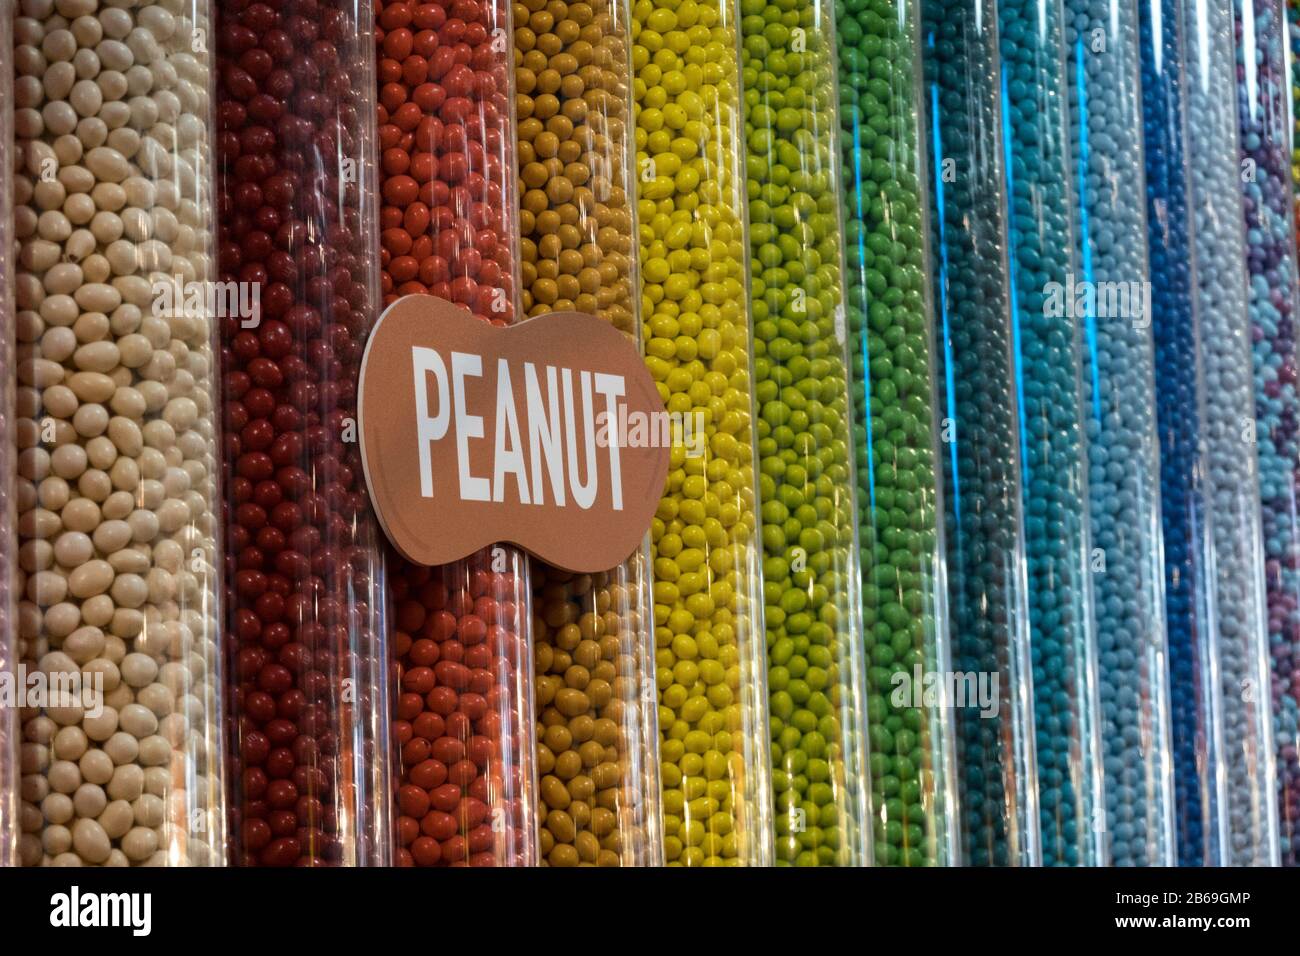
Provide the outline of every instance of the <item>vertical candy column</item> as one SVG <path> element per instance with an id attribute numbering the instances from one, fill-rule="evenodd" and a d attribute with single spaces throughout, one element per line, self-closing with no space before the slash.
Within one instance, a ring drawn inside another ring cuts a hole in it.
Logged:
<path id="1" fill-rule="evenodd" d="M 1096 705 L 1096 653 L 1088 563 L 1088 517 L 1081 360 L 1081 316 L 1062 307 L 1064 289 L 1079 272 L 1072 228 L 1071 160 L 1068 139 L 1064 15 L 1059 0 L 1042 4 L 1029 0 L 1001 0 L 998 5 L 1009 250 L 1020 423 L 1021 491 L 1029 589 L 1028 598 L 1041 850 L 1044 866 L 1091 866 L 1101 859 L 1099 832 L 1092 828 L 1094 810 L 1102 804 Z"/>
<path id="2" fill-rule="evenodd" d="M 772 834 L 757 517 L 752 350 L 746 262 L 737 12 L 730 0 L 636 0 L 632 12 L 641 303 L 647 366 L 667 407 L 704 426 L 692 445 L 674 447 L 668 484 L 651 528 L 655 634 L 665 861 L 670 865 L 770 865 Z"/>
<path id="3" fill-rule="evenodd" d="M 1259 4 L 1234 2 L 1241 185 L 1245 215 L 1254 360 L 1255 407 L 1262 531 L 1264 544 L 1272 702 L 1279 795 L 1281 862 L 1290 867 L 1300 862 L 1300 653 L 1300 535 L 1294 501 L 1300 474 L 1300 400 L 1296 393 L 1296 252 L 1292 182 L 1289 169 L 1292 120 L 1288 111 L 1287 34 L 1282 3 L 1269 0 Z"/>
<path id="4" fill-rule="evenodd" d="M 521 245 L 521 297 L 527 317 L 539 317 L 556 310 L 575 310 L 600 316 L 636 342 L 639 336 L 632 174 L 631 25 L 629 7 L 621 0 L 586 2 L 529 0 L 515 5 L 514 41 Z M 658 737 L 647 687 L 654 667 L 647 560 L 640 552 L 622 566 L 598 575 L 573 575 L 534 561 L 534 626 L 537 699 L 538 822 L 542 862 L 553 866 L 654 864 L 660 860 L 659 806 L 654 757 Z"/>
<path id="5" fill-rule="evenodd" d="M 355 417 L 357 377 L 367 335 L 379 312 L 374 208 L 373 14 L 369 4 L 327 0 L 234 1 L 221 4 L 217 35 L 218 201 L 221 285 L 253 307 L 222 318 L 227 528 L 226 606 L 231 661 L 234 857 L 237 865 L 302 866 L 383 864 L 391 857 L 384 555 L 364 484 Z"/>
<path id="6" fill-rule="evenodd" d="M 1153 343 L 1150 322 L 1153 289 L 1148 276 L 1137 7 L 1117 0 L 1066 0 L 1071 151 L 1079 273 L 1061 292 L 1059 305 L 1084 321 L 1084 391 L 1087 413 L 1092 580 L 1098 653 L 1100 726 L 1106 813 L 1095 813 L 1089 827 L 1103 832 L 1114 865 L 1170 865 L 1173 861 L 1173 808 L 1159 510 L 1158 451 L 1154 403 Z"/>
<path id="7" fill-rule="evenodd" d="M 1170 646 L 1171 694 L 1180 865 L 1276 864 L 1278 851 L 1269 698 L 1262 690 L 1268 681 L 1265 590 L 1256 462 L 1247 258 L 1238 149 L 1233 16 L 1230 6 L 1186 3 L 1175 11 L 1182 34 L 1185 117 L 1196 323 L 1192 334 L 1200 360 L 1199 400 L 1187 402 L 1202 416 L 1196 427 L 1203 446 L 1198 493 L 1200 513 L 1207 518 L 1213 573 L 1208 575 L 1214 630 Z"/>
<path id="8" fill-rule="evenodd" d="M 7 378 L 0 386 L 0 548 L 0 674 L 9 681 L 15 673 L 14 602 L 12 557 L 16 514 L 13 482 L 14 406 L 14 388 Z M 0 713 L 0 866 L 12 866 L 16 858 L 19 824 L 18 777 L 18 723 L 16 709 L 7 706 Z M 14 356 L 12 234 L 12 160 L 0 160 L 0 367 L 13 368 Z M 14 6 L 12 0 L 0 0 L 0 77 L 12 77 L 12 29 Z M 0 142 L 7 151 L 13 141 L 12 111 L 0 109 Z"/>
<path id="9" fill-rule="evenodd" d="M 1202 397 L 1196 310 L 1193 295 L 1192 223 L 1188 205 L 1189 175 L 1184 138 L 1184 81 L 1180 28 L 1175 4 L 1161 0 L 1141 0 L 1140 21 L 1148 236 L 1152 284 L 1161 294 L 1153 298 L 1152 318 L 1156 366 L 1156 401 L 1160 446 L 1161 516 L 1164 545 L 1166 625 L 1172 683 L 1170 693 L 1179 863 L 1188 864 L 1202 860 L 1209 834 L 1202 816 L 1209 802 L 1200 789 L 1196 761 L 1198 744 L 1207 742 L 1197 725 L 1200 692 L 1208 689 L 1207 675 L 1195 671 L 1198 639 L 1210 640 L 1215 628 L 1208 579 L 1207 524 L 1215 518 L 1205 512 L 1202 500 L 1204 463 L 1200 457 Z"/>
<path id="10" fill-rule="evenodd" d="M 866 803 L 860 602 L 843 277 L 833 25 L 828 7 L 817 0 L 741 0 L 742 76 L 748 161 L 751 302 L 755 339 L 755 387 L 760 416 L 757 426 L 768 662 L 769 719 L 778 865 L 861 865 L 869 851 Z M 895 733 L 879 722 L 870 728 L 883 752 L 900 748 Z M 881 612 L 886 627 L 902 626 L 906 612 L 902 607 Z M 899 727 L 904 743 L 916 746 L 920 730 Z"/>
<path id="11" fill-rule="evenodd" d="M 387 562 L 393 618 L 391 646 L 398 682 L 393 733 L 397 748 L 396 863 L 402 866 L 531 864 L 537 835 L 532 825 L 531 687 L 528 669 L 529 592 L 525 560 L 518 550 L 500 545 L 444 567 L 414 565 L 390 551 Z M 451 5 L 382 1 L 376 4 L 381 282 L 385 306 L 406 295 L 432 294 L 458 304 L 483 321 L 504 327 L 517 321 L 513 131 L 511 125 L 509 15 L 505 2 L 469 0 Z"/>
<path id="12" fill-rule="evenodd" d="M 972 865 L 1035 865 L 1039 859 L 1029 687 L 1028 613 L 1021 520 L 1017 377 L 1013 368 L 1013 330 L 1003 169 L 1003 127 L 998 94 L 997 7 L 984 0 L 927 0 L 922 5 L 924 81 L 931 121 L 931 217 L 935 322 L 943 420 L 942 460 L 953 668 L 960 677 L 943 703 L 955 712 L 962 862 Z"/>
<path id="13" fill-rule="evenodd" d="M 397 864 L 404 866 L 529 866 L 536 861 L 536 833 L 532 817 L 534 767 L 529 739 L 532 702 L 529 668 L 528 567 L 524 555 L 511 547 L 495 546 L 449 565 L 427 568 L 390 555 L 395 658 L 400 678 L 394 734 L 400 752 L 397 799 Z"/>
<path id="14" fill-rule="evenodd" d="M 1282 862 L 1289 866 L 1300 865 L 1300 628 L 1297 624 L 1297 598 L 1283 598 L 1282 568 L 1286 567 L 1290 594 L 1295 594 L 1294 567 L 1300 560 L 1277 561 L 1273 553 L 1279 546 L 1277 538 L 1269 539 L 1265 530 L 1269 564 L 1269 648 L 1271 671 L 1271 690 L 1277 764 Z M 1287 4 L 1290 76 L 1283 81 L 1291 84 L 1291 168 L 1293 197 L 1300 197 L 1300 86 L 1300 5 L 1290 0 Z M 1300 244 L 1300 198 L 1293 198 L 1292 224 Z M 1269 521 L 1265 502 L 1265 529 L 1276 523 Z M 1264 461 L 1261 455 L 1260 469 L 1262 494 Z M 1299 411 L 1288 417 L 1300 417 Z M 1294 366 L 1294 358 L 1287 364 Z"/>
<path id="15" fill-rule="evenodd" d="M 867 685 L 867 721 L 889 732 L 869 734 L 875 862 L 883 865 L 934 864 L 949 860 L 952 746 L 947 707 L 929 708 L 911 695 L 895 698 L 895 673 L 914 681 L 918 664 L 922 675 L 946 668 L 948 630 L 939 593 L 941 558 L 936 512 L 940 498 L 935 475 L 934 357 L 928 276 L 918 13 L 916 3 L 854 0 L 836 5 L 841 159 L 845 178 L 846 306 L 853 377 L 854 435 Z"/>
<path id="16" fill-rule="evenodd" d="M 225 851 L 220 632 L 217 614 L 218 502 L 215 328 L 201 300 L 213 275 L 210 5 L 161 2 L 120 6 L 38 0 L 24 4 L 14 23 L 15 236 L 20 246 L 15 279 L 17 360 L 4 366 L 17 378 L 18 657 L 28 670 L 45 674 L 52 691 L 22 711 L 20 862 L 26 865 L 222 865 Z"/>

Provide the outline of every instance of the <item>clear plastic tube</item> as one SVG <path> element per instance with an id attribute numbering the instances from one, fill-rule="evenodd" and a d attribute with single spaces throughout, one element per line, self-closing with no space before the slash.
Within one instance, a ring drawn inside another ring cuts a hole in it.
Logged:
<path id="1" fill-rule="evenodd" d="M 27 865 L 222 865 L 226 833 L 217 581 L 219 564 L 215 328 L 206 309 L 186 306 L 185 290 L 203 290 L 213 277 L 210 6 L 163 1 L 130 7 L 73 5 L 78 16 L 67 17 L 51 3 L 26 3 L 14 22 L 15 226 L 19 248 L 16 287 L 17 376 L 18 654 L 21 665 L 48 678 L 45 700 L 23 700 L 19 861 Z"/>
<path id="2" fill-rule="evenodd" d="M 394 727 L 402 766 L 397 794 L 399 865 L 436 866 L 527 866 L 535 863 L 537 850 L 534 805 L 535 772 L 531 742 L 532 712 L 528 599 L 530 591 L 526 558 L 517 549 L 499 546 L 479 551 L 470 558 L 430 569 L 390 556 L 395 658 L 400 670 L 400 687 Z"/>
<path id="3" fill-rule="evenodd" d="M 1297 272 L 1292 179 L 1287 169 L 1293 124 L 1287 67 L 1288 40 L 1283 3 L 1266 0 L 1258 3 L 1234 0 L 1240 178 L 1245 213 L 1254 363 L 1255 410 L 1265 574 L 1282 864 L 1290 867 L 1300 863 L 1300 633 L 1300 535 L 1294 502 L 1300 467 L 1300 400 L 1296 394 L 1296 290 Z"/>
<path id="4" fill-rule="evenodd" d="M 1164 0 L 1142 0 L 1140 14 L 1148 236 L 1152 284 L 1162 292 L 1151 302 L 1156 366 L 1156 403 L 1160 444 L 1161 517 L 1164 543 L 1166 624 L 1172 682 L 1170 692 L 1179 862 L 1189 864 L 1202 855 L 1209 837 L 1201 812 L 1212 809 L 1197 781 L 1196 750 L 1207 743 L 1205 734 L 1198 735 L 1198 690 L 1209 690 L 1208 673 L 1195 674 L 1189 661 L 1205 656 L 1215 628 L 1207 575 L 1208 516 L 1200 499 L 1205 462 L 1200 457 L 1202 397 L 1198 354 L 1196 304 L 1193 296 L 1192 223 L 1189 218 L 1187 158 L 1185 154 L 1182 51 L 1175 5 Z"/>
<path id="5" fill-rule="evenodd" d="M 922 6 L 924 79 L 931 124 L 931 219 L 938 376 L 941 388 L 945 528 L 954 694 L 944 702 L 955 713 L 963 863 L 970 865 L 1037 865 L 1039 858 L 1030 684 L 1027 585 L 1021 511 L 1017 377 L 1013 368 L 1013 328 L 1003 168 L 1003 125 L 999 98 L 996 6 L 984 0 L 927 0 Z"/>
<path id="6" fill-rule="evenodd" d="M 534 625 L 537 714 L 538 809 L 542 859 L 550 866 L 614 866 L 663 865 L 658 772 L 658 736 L 654 695 L 645 692 L 653 686 L 652 621 L 646 603 L 645 559 L 639 554 L 618 568 L 599 574 L 570 574 L 534 561 Z"/>
<path id="7" fill-rule="evenodd" d="M 1289 866 L 1300 865 L 1300 636 L 1295 625 L 1297 600 L 1284 601 L 1274 592 L 1282 589 L 1272 583 L 1283 574 L 1279 566 L 1269 564 L 1269 652 L 1271 671 L 1271 697 L 1275 738 L 1282 864 Z M 1296 84 L 1300 82 L 1300 4 L 1290 0 L 1286 4 L 1289 39 L 1286 49 L 1291 92 L 1291 167 L 1293 194 L 1292 224 L 1300 240 L 1300 180 L 1300 106 L 1297 102 Z M 1287 616 L 1285 622 L 1275 615 L 1275 605 Z M 1277 541 L 1268 541 L 1270 549 L 1276 549 Z M 1261 492 L 1264 462 L 1261 457 Z M 1289 570 L 1288 577 L 1294 577 L 1294 570 Z M 1273 557 L 1266 551 L 1266 559 Z"/>
<path id="8" fill-rule="evenodd" d="M 396 864 L 404 866 L 471 865 L 530 865 L 536 858 L 537 834 L 531 807 L 536 775 L 528 741 L 533 729 L 529 631 L 532 616 L 524 556 L 516 549 L 500 545 L 445 567 L 426 568 L 389 553 L 387 564 L 393 612 L 391 648 L 400 686 L 395 700 Z M 518 321 L 518 265 L 511 57 L 507 41 L 511 17 L 505 0 L 468 0 L 450 11 L 440 5 L 381 0 L 376 5 L 381 282 L 385 306 L 405 295 L 432 294 L 458 304 L 483 321 L 504 327 Z"/>
<path id="9" fill-rule="evenodd" d="M 1075 217 L 1079 272 L 1062 292 L 1060 305 L 1084 319 L 1084 388 L 1087 411 L 1092 576 L 1098 656 L 1101 747 L 1105 813 L 1096 812 L 1090 826 L 1104 831 L 1110 859 L 1115 865 L 1170 865 L 1173 861 L 1173 816 L 1159 507 L 1158 447 L 1153 402 L 1153 348 L 1149 316 L 1153 291 L 1148 277 L 1137 8 L 1114 0 L 1066 0 L 1071 152 L 1074 164 Z"/>
<path id="10" fill-rule="evenodd" d="M 1271 751 L 1268 702 L 1261 689 L 1266 680 L 1262 552 L 1257 511 L 1258 485 L 1251 445 L 1253 419 L 1245 252 L 1237 148 L 1231 8 L 1150 0 L 1141 9 L 1148 213 L 1153 284 L 1164 291 L 1154 302 L 1158 412 L 1160 431 L 1173 753 L 1177 807 L 1177 858 L 1180 865 L 1265 865 L 1276 860 L 1276 819 L 1269 769 Z"/>
<path id="11" fill-rule="evenodd" d="M 0 550 L 0 679 L 11 680 L 16 676 L 15 664 L 14 597 L 12 586 L 15 570 L 10 563 L 16 513 L 14 490 L 10 477 L 14 472 L 14 389 L 11 378 L 0 383 L 0 477 L 0 536 L 5 544 Z M 18 722 L 16 708 L 0 708 L 0 866 L 11 866 L 16 859 L 19 828 L 18 769 Z M 0 158 L 0 368 L 13 368 L 15 332 L 13 325 L 12 190 L 13 161 Z M 12 78 L 12 29 L 14 5 L 10 0 L 0 0 L 0 77 Z M 7 150 L 13 142 L 12 110 L 0 110 L 0 144 Z"/>
<path id="12" fill-rule="evenodd" d="M 833 22 L 828 7 L 819 0 L 741 0 L 741 62 L 748 158 L 748 201 L 758 446 L 768 661 L 769 722 L 775 810 L 776 862 L 787 865 L 858 865 L 870 858 L 867 800 L 860 590 L 844 296 Z M 870 728 L 880 751 L 914 750 L 926 728 L 898 728 L 904 743 L 881 721 Z M 901 627 L 908 612 L 899 606 L 881 611 L 884 626 Z M 920 863 L 920 846 L 910 852 Z"/>
<path id="13" fill-rule="evenodd" d="M 1071 218 L 1073 205 L 1066 94 L 1064 13 L 1059 1 L 1003 0 L 998 5 L 1009 244 L 1015 314 L 1016 377 L 1020 408 L 1021 490 L 1027 558 L 1041 857 L 1045 866 L 1092 866 L 1102 859 L 1100 833 L 1092 827 L 1095 809 L 1101 805 L 1101 767 L 1096 707 L 1096 645 L 1088 566 L 1089 540 L 1081 358 L 1082 318 L 1063 309 L 1048 308 L 1053 292 L 1062 290 L 1078 270 Z"/>
<path id="14" fill-rule="evenodd" d="M 588 4 L 526 0 L 515 5 L 514 41 L 522 260 L 521 297 L 528 317 L 543 317 L 551 311 L 572 309 L 598 315 L 639 344 L 640 328 L 632 158 L 631 29 L 627 0 L 601 0 Z M 541 861 L 550 866 L 658 864 L 663 852 L 657 768 L 658 733 L 653 695 L 654 649 L 647 553 L 641 550 L 620 567 L 598 575 L 573 575 L 533 561 L 539 829 Z"/>
<path id="15" fill-rule="evenodd" d="M 1256 456 L 1240 452 L 1243 436 L 1253 437 L 1252 341 L 1243 218 L 1234 95 L 1234 30 L 1229 7 L 1197 3 L 1181 7 L 1187 79 L 1187 120 L 1195 242 L 1194 251 L 1204 396 L 1207 489 L 1213 551 L 1213 593 L 1217 630 L 1209 659 L 1216 756 L 1211 762 L 1218 788 L 1213 827 L 1218 831 L 1219 865 L 1276 865 L 1279 859 L 1271 701 L 1262 690 L 1269 682 L 1265 565 L 1258 505 L 1260 498 Z"/>
<path id="16" fill-rule="evenodd" d="M 748 292 L 737 14 L 731 0 L 636 0 L 632 7 L 632 49 L 641 305 L 647 366 L 668 409 L 704 423 L 693 444 L 674 447 L 667 487 L 651 527 L 656 664 L 665 860 L 670 866 L 771 865 L 773 840 L 759 554 L 750 313 Z M 694 578 L 683 588 L 682 572 L 707 575 L 705 588 Z"/>
<path id="17" fill-rule="evenodd" d="M 383 549 L 364 483 L 355 419 L 357 377 L 367 335 L 378 315 L 380 286 L 377 266 L 373 12 L 368 2 L 252 3 L 236 0 L 221 5 L 217 36 L 218 212 L 222 289 L 252 307 L 223 317 L 224 455 L 227 465 L 226 607 L 229 633 L 234 859 L 241 866 L 384 865 L 392 853 L 387 646 Z"/>
<path id="18" fill-rule="evenodd" d="M 895 699 L 895 674 L 913 682 L 918 664 L 922 675 L 947 671 L 947 630 L 937 511 L 941 497 L 935 474 L 934 345 L 931 325 L 918 14 L 916 3 L 850 1 L 836 5 L 841 158 L 845 177 L 846 305 L 853 377 L 854 435 L 869 726 L 882 726 L 894 738 L 872 737 L 869 761 L 873 800 L 874 862 L 884 865 L 933 865 L 952 861 L 950 815 L 955 812 L 952 740 L 948 707 L 926 707 L 911 694 Z M 895 736 L 900 728 L 913 731 L 915 745 L 899 750 Z"/>

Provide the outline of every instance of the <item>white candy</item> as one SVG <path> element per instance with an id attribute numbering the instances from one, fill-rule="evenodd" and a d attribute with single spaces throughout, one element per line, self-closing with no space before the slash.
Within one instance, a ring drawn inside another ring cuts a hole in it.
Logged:
<path id="1" fill-rule="evenodd" d="M 167 862 L 176 847 L 200 860 L 212 860 L 212 850 L 182 826 L 192 799 L 181 788 L 212 773 L 204 734 L 220 694 L 201 663 L 218 655 L 219 631 L 213 616 L 214 569 L 195 575 L 188 566 L 191 549 L 215 560 L 215 368 L 208 321 L 154 316 L 154 279 L 179 274 L 186 281 L 212 280 L 210 187 L 195 175 L 213 169 L 207 110 L 211 56 L 190 50 L 192 32 L 211 28 L 204 3 L 195 22 L 176 0 L 21 0 L 13 23 L 14 115 L 17 155 L 13 218 L 18 267 L 15 283 L 18 381 L 17 409 L 18 607 L 16 632 L 28 667 L 80 682 L 99 699 L 57 700 L 22 723 L 19 860 L 30 865 L 154 865 Z M 187 761 L 186 773 L 174 775 L 177 758 Z"/>

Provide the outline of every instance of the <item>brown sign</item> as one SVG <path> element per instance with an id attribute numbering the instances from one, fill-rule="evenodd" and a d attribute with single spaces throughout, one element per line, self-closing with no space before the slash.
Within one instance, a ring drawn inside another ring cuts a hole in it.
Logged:
<path id="1" fill-rule="evenodd" d="M 386 310 L 369 338 L 360 376 L 359 422 L 365 475 L 381 523 L 396 549 L 413 562 L 429 565 L 449 563 L 496 542 L 510 542 L 563 569 L 581 572 L 605 570 L 621 563 L 641 544 L 662 494 L 672 444 L 691 424 L 672 421 L 634 343 L 596 316 L 572 312 L 555 313 L 505 329 L 493 327 L 442 298 L 416 294 L 399 299 Z"/>

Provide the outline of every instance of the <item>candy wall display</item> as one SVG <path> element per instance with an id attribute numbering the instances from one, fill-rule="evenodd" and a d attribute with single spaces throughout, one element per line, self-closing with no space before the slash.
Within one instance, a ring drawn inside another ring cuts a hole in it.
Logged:
<path id="1" fill-rule="evenodd" d="M 730 0 L 637 0 L 632 7 L 632 51 L 641 308 L 646 362 L 667 408 L 703 425 L 703 433 L 673 449 L 667 488 L 651 526 L 655 636 L 665 861 L 669 866 L 771 865 L 773 844 L 762 601 L 760 590 L 750 312 L 748 295 L 737 12 Z"/>
<path id="2" fill-rule="evenodd" d="M 1009 261 L 1014 302 L 1016 377 L 1019 408 L 1023 526 L 1026 554 L 1041 853 L 1044 866 L 1091 866 L 1103 859 L 1099 832 L 1092 827 L 1095 809 L 1102 804 L 1096 698 L 1096 644 L 1090 586 L 1084 404 L 1081 365 L 1082 317 L 1063 307 L 1059 296 L 1078 270 L 1071 216 L 1073 197 L 1067 111 L 1064 15 L 1060 4 L 1002 0 L 998 5 Z"/>
<path id="3" fill-rule="evenodd" d="M 1254 365 L 1256 436 L 1264 549 L 1273 719 L 1280 819 L 1281 862 L 1290 867 L 1300 862 L 1300 645 L 1300 531 L 1296 524 L 1294 500 L 1300 466 L 1300 400 L 1296 395 L 1296 256 L 1292 183 L 1288 168 L 1292 118 L 1288 114 L 1287 33 L 1282 4 L 1269 1 L 1256 5 L 1234 3 L 1236 47 L 1240 179 L 1246 223 Z"/>
<path id="4" fill-rule="evenodd" d="M 0 677 L 10 680 L 15 673 L 14 596 L 12 591 L 11 542 L 14 535 L 15 501 L 10 477 L 13 473 L 14 417 L 14 393 L 12 381 L 0 382 L 0 476 L 0 538 Z M 6 707 L 0 710 L 0 866 L 11 865 L 16 858 L 19 825 L 18 774 L 18 722 L 16 708 Z M 13 275 L 11 216 L 13 162 L 6 156 L 0 163 L 0 368 L 13 368 L 14 341 L 12 285 Z M 0 77 L 12 76 L 12 20 L 14 7 L 11 0 L 0 0 Z M 0 110 L 0 144 L 8 151 L 13 140 L 11 109 Z"/>
<path id="5" fill-rule="evenodd" d="M 1065 0 L 1071 148 L 1079 272 L 1060 294 L 1059 305 L 1084 321 L 1084 392 L 1087 421 L 1091 547 L 1089 558 L 1095 607 L 1105 813 L 1095 812 L 1089 826 L 1102 833 L 1114 865 L 1170 865 L 1173 861 L 1173 811 L 1162 568 L 1160 553 L 1158 445 L 1155 420 L 1151 298 L 1155 293 L 1148 274 L 1137 8 L 1114 0 Z"/>
<path id="6" fill-rule="evenodd" d="M 397 666 L 394 723 L 396 789 L 395 863 L 403 866 L 532 864 L 538 838 L 532 811 L 535 773 L 529 738 L 533 728 L 529 658 L 530 595 L 524 557 L 516 549 L 500 545 L 448 566 L 430 568 L 409 562 L 390 550 L 387 561 L 392 618 L 390 651 Z M 484 321 L 503 327 L 517 322 L 517 217 L 508 12 L 505 2 L 464 2 L 451 11 L 440 5 L 379 0 L 376 6 L 381 287 L 385 306 L 403 296 L 429 293 L 456 303 Z"/>
<path id="7" fill-rule="evenodd" d="M 864 700 L 860 607 L 847 358 L 837 151 L 839 130 L 835 98 L 834 30 L 829 9 L 817 0 L 742 0 L 740 28 L 750 232 L 750 268 L 758 442 L 771 749 L 777 864 L 807 866 L 860 864 L 867 855 Z M 914 745 L 923 727 L 891 729 L 878 722 L 870 728 L 882 750 Z M 902 607 L 884 612 L 887 626 L 903 625 Z M 920 863 L 923 853 L 919 845 L 909 851 L 909 862 Z"/>
<path id="8" fill-rule="evenodd" d="M 1003 125 L 999 102 L 996 7 L 981 0 L 927 0 L 922 6 L 924 80 L 931 127 L 931 252 L 942 423 L 941 447 L 953 670 L 966 681 L 945 705 L 954 708 L 962 858 L 967 865 L 1035 865 L 1039 858 L 1030 711 L 1028 621 L 1019 478 L 1018 417 L 1002 150 Z"/>
<path id="9" fill-rule="evenodd" d="M 357 377 L 367 334 L 379 314 L 380 286 L 377 268 L 373 11 L 368 3 L 298 0 L 269 4 L 237 1 L 220 5 L 216 34 L 220 286 L 242 306 L 221 316 L 226 482 L 226 618 L 229 643 L 234 860 L 240 866 L 384 865 L 391 854 L 387 635 L 383 551 L 364 482 L 355 420 Z"/>
<path id="10" fill-rule="evenodd" d="M 629 9 L 622 0 L 575 3 L 529 0 L 515 5 L 514 42 L 521 249 L 521 294 L 525 313 L 544 322 L 547 312 L 574 309 L 600 316 L 638 343 L 641 334 L 636 281 L 636 240 L 631 159 L 632 113 Z M 573 575 L 534 561 L 533 619 L 536 683 L 538 810 L 541 862 L 551 866 L 655 864 L 662 859 L 655 711 L 647 692 L 654 665 L 653 625 L 645 556 L 637 552 L 626 564 L 598 575 Z"/>
<path id="11" fill-rule="evenodd" d="M 1162 479 L 1178 859 L 1180 865 L 1265 865 L 1276 859 L 1267 698 L 1259 691 L 1265 680 L 1263 587 L 1255 467 L 1245 253 L 1237 157 L 1231 8 L 1152 2 L 1141 8 L 1148 209 L 1153 283 L 1164 291 L 1154 309 Z"/>
<path id="12" fill-rule="evenodd" d="M 62 689 L 22 701 L 20 862 L 26 865 L 221 865 L 226 838 L 217 572 L 219 565 L 215 326 L 204 308 L 186 305 L 183 289 L 204 290 L 214 276 L 210 86 L 213 63 L 203 38 L 212 35 L 209 4 L 144 3 L 128 7 L 30 2 L 14 20 L 14 227 L 19 246 L 16 281 L 16 377 L 18 657 L 25 668 L 64 682 Z"/>
<path id="13" fill-rule="evenodd" d="M 841 157 L 845 186 L 846 312 L 850 347 L 865 654 L 867 658 L 867 721 L 888 733 L 869 733 L 875 863 L 888 865 L 937 864 L 951 860 L 952 740 L 946 707 L 930 707 L 908 695 L 896 697 L 896 673 L 910 680 L 947 669 L 947 640 L 936 512 L 940 499 L 935 474 L 934 358 L 927 251 L 918 13 L 915 3 L 852 2 L 836 4 Z"/>

